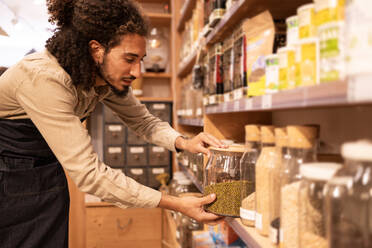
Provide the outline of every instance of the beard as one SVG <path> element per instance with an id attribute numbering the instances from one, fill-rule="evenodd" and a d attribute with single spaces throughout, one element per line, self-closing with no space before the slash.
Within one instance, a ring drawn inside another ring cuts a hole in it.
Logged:
<path id="1" fill-rule="evenodd" d="M 104 55 L 103 62 L 98 64 L 97 67 L 97 72 L 98 74 L 105 82 L 110 88 L 113 93 L 117 96 L 120 97 L 124 97 L 128 95 L 129 90 L 130 86 L 128 86 L 124 85 L 122 90 L 120 90 L 114 86 L 111 82 L 115 81 L 106 73 L 107 69 L 106 59 L 106 55 Z M 133 76 L 132 75 L 129 79 L 133 81 L 134 80 L 137 78 Z"/>

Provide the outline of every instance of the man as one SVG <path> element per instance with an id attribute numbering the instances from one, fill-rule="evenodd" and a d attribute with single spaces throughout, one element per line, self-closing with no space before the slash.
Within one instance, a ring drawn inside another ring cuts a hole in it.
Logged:
<path id="1" fill-rule="evenodd" d="M 199 221 L 209 222 L 217 220 L 219 216 L 204 212 L 202 205 L 215 201 L 215 196 L 179 198 L 162 194 L 157 191 L 139 184 L 132 179 L 102 163 L 93 150 L 90 137 L 81 123 L 94 109 L 98 102 L 102 102 L 118 114 L 128 127 L 148 141 L 165 147 L 173 151 L 177 149 L 207 153 L 206 145 L 225 146 L 212 135 L 202 133 L 189 140 L 182 137 L 166 123 L 152 116 L 140 102 L 133 96 L 130 86 L 132 81 L 140 75 L 140 65 L 145 53 L 147 26 L 136 6 L 130 0 L 48 0 L 47 5 L 51 15 L 50 20 L 58 26 L 54 34 L 46 43 L 47 51 L 29 55 L 17 64 L 9 68 L 0 78 L 0 247 L 67 247 L 69 198 L 66 180 L 62 166 L 80 189 L 123 208 L 132 207 L 160 207 L 179 211 Z"/>

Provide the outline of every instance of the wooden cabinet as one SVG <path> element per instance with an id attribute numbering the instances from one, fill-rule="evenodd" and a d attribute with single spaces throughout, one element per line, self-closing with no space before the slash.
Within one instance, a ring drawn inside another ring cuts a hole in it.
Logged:
<path id="1" fill-rule="evenodd" d="M 157 248 L 161 248 L 162 230 L 162 213 L 161 209 L 124 209 L 126 210 L 111 206 L 93 206 L 86 208 L 86 232 L 87 248 L 111 248 L 124 247 L 149 248 L 147 247 Z"/>

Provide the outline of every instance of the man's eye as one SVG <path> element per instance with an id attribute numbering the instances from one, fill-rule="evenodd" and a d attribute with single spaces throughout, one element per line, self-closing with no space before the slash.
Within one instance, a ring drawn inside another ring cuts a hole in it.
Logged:
<path id="1" fill-rule="evenodd" d="M 125 59 L 127 63 L 134 63 L 136 61 L 133 59 L 127 59 L 129 58 Z"/>

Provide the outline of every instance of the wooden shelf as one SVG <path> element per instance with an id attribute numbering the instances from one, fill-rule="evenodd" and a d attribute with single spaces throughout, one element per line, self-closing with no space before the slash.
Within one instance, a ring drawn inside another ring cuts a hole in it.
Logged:
<path id="1" fill-rule="evenodd" d="M 192 53 L 181 62 L 179 66 L 178 77 L 184 77 L 191 72 L 192 69 L 196 61 L 197 53 L 195 50 L 193 53 Z"/>
<path id="2" fill-rule="evenodd" d="M 155 26 L 159 25 L 163 26 L 172 24 L 171 23 L 172 16 L 171 14 L 163 13 L 147 13 L 145 14 L 150 20 L 150 24 Z"/>
<path id="3" fill-rule="evenodd" d="M 202 127 L 204 126 L 203 119 L 201 118 L 195 118 L 189 119 L 179 118 L 178 120 L 178 124 L 191 126 Z"/>
<path id="4" fill-rule="evenodd" d="M 356 80 L 342 81 L 322 84 L 314 86 L 301 87 L 291 90 L 282 91 L 274 94 L 242 99 L 230 102 L 226 102 L 211 106 L 206 106 L 205 110 L 206 114 L 213 114 L 252 111 L 267 111 L 285 109 L 293 109 L 317 107 L 344 106 L 359 104 L 372 104 L 372 84 L 369 82 L 372 80 L 372 76 L 367 76 Z"/>
<path id="5" fill-rule="evenodd" d="M 263 248 L 272 247 L 271 243 L 269 239 L 269 238 L 261 236 L 253 227 L 248 227 L 242 224 L 239 218 L 234 218 L 226 217 L 225 220 L 234 230 L 245 243 L 248 247 L 257 248 Z M 195 185 L 201 192 L 203 192 L 202 185 L 197 181 L 195 176 L 193 172 L 192 172 L 181 164 L 179 162 L 179 167 L 188 177 Z"/>
<path id="6" fill-rule="evenodd" d="M 171 74 L 169 73 L 157 73 L 147 72 L 143 74 L 142 77 L 145 78 L 158 78 L 171 79 Z"/>
<path id="7" fill-rule="evenodd" d="M 85 203 L 85 206 L 88 207 L 115 207 L 115 205 L 111 203 L 101 202 L 88 202 L 90 203 Z"/>
<path id="8" fill-rule="evenodd" d="M 180 17 L 177 29 L 178 32 L 182 32 L 185 26 L 186 21 L 191 18 L 192 12 L 195 7 L 196 3 L 196 0 L 186 0 L 183 5 L 181 9 Z"/>
<path id="9" fill-rule="evenodd" d="M 142 102 L 147 102 L 151 101 L 158 102 L 171 102 L 174 100 L 170 97 L 136 97 Z"/>

